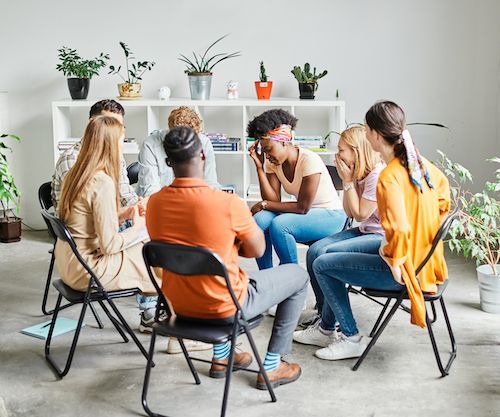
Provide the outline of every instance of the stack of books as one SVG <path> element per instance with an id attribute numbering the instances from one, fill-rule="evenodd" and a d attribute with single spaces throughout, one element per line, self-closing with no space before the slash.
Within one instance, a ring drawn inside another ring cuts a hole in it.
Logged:
<path id="1" fill-rule="evenodd" d="M 220 189 L 225 192 L 232 194 L 236 194 L 236 188 L 234 184 L 221 184 L 221 185 Z"/>
<path id="2" fill-rule="evenodd" d="M 220 133 L 204 133 L 210 140 L 213 146 L 214 151 L 240 151 L 240 138 L 234 138 L 228 137 L 224 134 Z"/>
<path id="3" fill-rule="evenodd" d="M 307 136 L 301 135 L 303 136 L 294 136 L 294 144 L 297 146 L 308 149 L 312 151 L 319 152 L 323 152 L 327 151 L 324 141 L 322 136 Z"/>
<path id="4" fill-rule="evenodd" d="M 61 152 L 63 152 L 69 149 L 74 145 L 82 139 L 80 138 L 66 138 L 64 139 L 59 141 L 58 144 L 58 150 Z"/>

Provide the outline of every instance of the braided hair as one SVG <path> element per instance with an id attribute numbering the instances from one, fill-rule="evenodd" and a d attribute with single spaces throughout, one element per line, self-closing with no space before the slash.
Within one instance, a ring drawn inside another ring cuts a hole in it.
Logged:
<path id="1" fill-rule="evenodd" d="M 196 133 L 191 127 L 181 126 L 171 129 L 165 136 L 163 143 L 164 149 L 168 159 L 174 163 L 181 164 L 189 162 L 192 159 L 199 155 L 202 149 L 201 141 Z"/>
<path id="2" fill-rule="evenodd" d="M 371 129 L 376 131 L 384 138 L 386 142 L 394 146 L 394 152 L 396 157 L 400 160 L 402 165 L 406 168 L 408 168 L 408 161 L 406 149 L 404 143 L 402 134 L 406 127 L 405 113 L 397 104 L 391 101 L 381 101 L 374 104 L 367 112 L 365 116 L 366 123 Z"/>

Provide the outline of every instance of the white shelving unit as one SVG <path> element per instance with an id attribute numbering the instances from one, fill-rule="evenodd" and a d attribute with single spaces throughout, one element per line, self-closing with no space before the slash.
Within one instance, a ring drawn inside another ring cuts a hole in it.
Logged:
<path id="1" fill-rule="evenodd" d="M 345 129 L 345 102 L 329 100 L 304 100 L 284 98 L 273 98 L 269 100 L 261 100 L 246 98 L 236 100 L 216 99 L 196 101 L 182 98 L 173 98 L 165 101 L 147 99 L 120 101 L 126 111 L 125 122 L 127 129 L 127 137 L 136 137 L 136 143 L 124 143 L 124 153 L 128 161 L 136 160 L 141 142 L 154 130 L 166 128 L 169 111 L 180 106 L 187 106 L 195 109 L 203 119 L 206 132 L 222 132 L 231 137 L 241 137 L 241 151 L 217 151 L 217 170 L 220 183 L 234 183 L 238 194 L 249 203 L 257 199 L 247 198 L 246 194 L 249 184 L 256 181 L 253 163 L 247 154 L 246 128 L 249 121 L 255 116 L 268 109 L 282 108 L 299 118 L 296 135 L 323 135 L 332 130 L 339 132 Z M 66 100 L 52 102 L 53 132 L 53 146 L 54 166 L 59 156 L 59 142 L 82 136 L 87 120 L 89 108 L 99 99 L 91 100 Z M 317 153 L 330 163 L 336 143 L 331 143 L 328 151 Z"/>

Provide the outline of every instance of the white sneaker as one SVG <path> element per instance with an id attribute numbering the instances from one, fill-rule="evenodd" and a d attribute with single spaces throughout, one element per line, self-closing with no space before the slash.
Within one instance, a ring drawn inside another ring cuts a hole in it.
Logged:
<path id="1" fill-rule="evenodd" d="M 293 340 L 299 343 L 310 345 L 313 345 L 321 347 L 326 347 L 328 346 L 337 340 L 338 336 L 336 331 L 332 331 L 332 333 L 328 335 L 324 334 L 320 329 L 320 320 L 315 323 L 304 330 L 295 331 L 293 335 Z"/>
<path id="2" fill-rule="evenodd" d="M 304 329 L 313 325 L 317 323 L 320 319 L 321 318 L 319 312 L 315 309 L 302 314 L 297 325 L 303 329 Z"/>
<path id="3" fill-rule="evenodd" d="M 276 314 L 276 312 L 278 305 L 275 305 L 268 309 L 268 315 L 273 316 L 273 318 Z M 307 306 L 307 300 L 305 300 L 301 311 L 302 311 L 306 310 Z"/>
<path id="4" fill-rule="evenodd" d="M 365 336 L 361 336 L 359 341 L 355 342 L 348 340 L 346 336 L 340 333 L 340 336 L 336 340 L 326 347 L 315 352 L 315 356 L 321 359 L 328 360 L 337 360 L 360 357 L 368 344 L 368 338 Z"/>
<path id="5" fill-rule="evenodd" d="M 214 345 L 198 341 L 183 339 L 184 345 L 188 351 L 200 351 L 212 349 L 213 346 Z M 171 337 L 170 336 L 168 340 L 167 351 L 168 354 L 175 354 L 182 353 L 182 349 L 179 342 L 176 338 Z"/>

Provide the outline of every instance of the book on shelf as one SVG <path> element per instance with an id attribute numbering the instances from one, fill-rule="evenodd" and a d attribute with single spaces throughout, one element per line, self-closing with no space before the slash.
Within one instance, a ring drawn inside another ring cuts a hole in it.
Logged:
<path id="1" fill-rule="evenodd" d="M 234 184 L 221 184 L 221 185 L 220 189 L 225 192 L 232 194 L 236 194 L 236 188 Z"/>
<path id="2" fill-rule="evenodd" d="M 260 188 L 259 184 L 256 184 L 250 183 L 247 189 L 247 194 L 246 192 L 247 197 L 252 198 L 260 199 L 261 197 Z"/>

